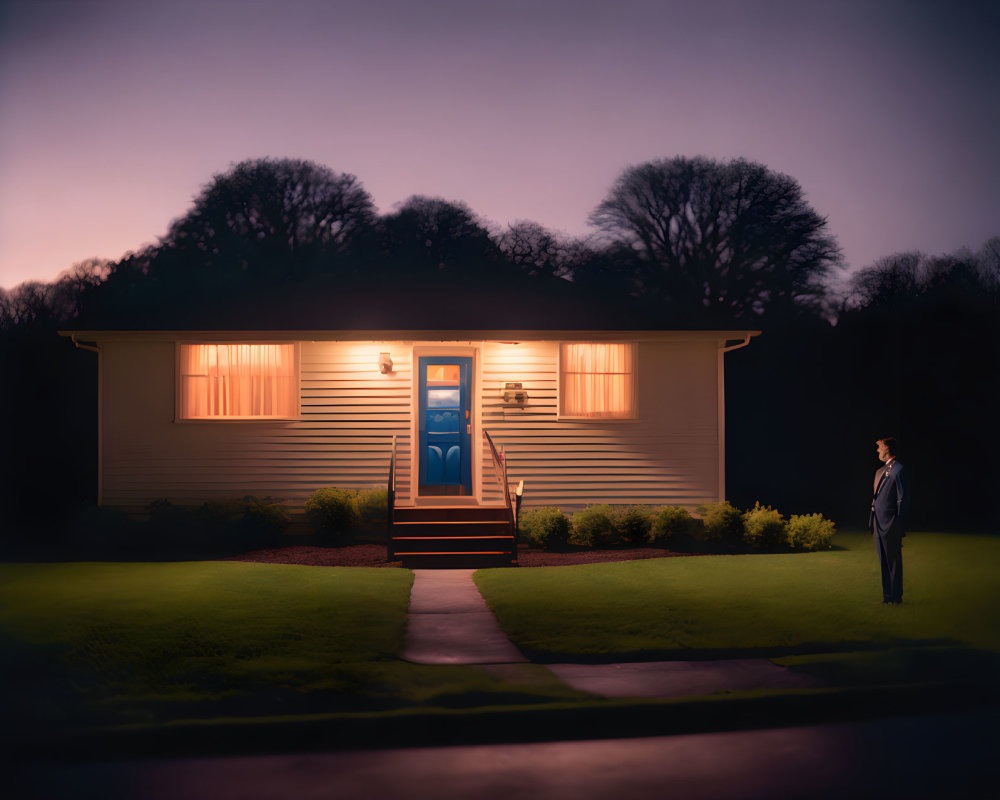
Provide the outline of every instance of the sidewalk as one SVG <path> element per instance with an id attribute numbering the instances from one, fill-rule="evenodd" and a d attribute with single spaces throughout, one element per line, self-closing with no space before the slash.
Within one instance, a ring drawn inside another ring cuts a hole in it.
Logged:
<path id="1" fill-rule="evenodd" d="M 962 714 L 939 714 L 745 731 L 740 730 L 632 738 L 391 748 L 283 754 L 266 753 L 247 757 L 190 756 L 180 759 L 123 760 L 23 766 L 25 783 L 36 791 L 19 795 L 15 771 L 14 797 L 42 797 L 48 800 L 228 800 L 336 797 L 340 800 L 467 800 L 588 800 L 599 799 L 660 800 L 665 797 L 746 800 L 772 800 L 779 797 L 840 798 L 848 797 L 927 798 L 982 796 L 981 787 L 995 783 L 996 711 L 973 711 Z"/>
<path id="2" fill-rule="evenodd" d="M 422 664 L 462 664 L 471 665 L 527 663 L 526 659 L 505 635 L 472 580 L 473 569 L 453 570 L 414 570 L 414 583 L 411 591 L 406 639 L 402 656 L 405 660 Z"/>
<path id="3" fill-rule="evenodd" d="M 473 569 L 457 570 L 415 570 L 403 658 L 414 663 L 437 664 L 491 665 L 528 663 L 527 659 L 505 635 L 472 580 Z M 573 689 L 608 698 L 668 698 L 767 688 L 810 688 L 822 685 L 819 681 L 779 666 L 764 658 L 706 661 L 683 661 L 595 664 L 552 664 L 546 665 L 559 679 Z"/>

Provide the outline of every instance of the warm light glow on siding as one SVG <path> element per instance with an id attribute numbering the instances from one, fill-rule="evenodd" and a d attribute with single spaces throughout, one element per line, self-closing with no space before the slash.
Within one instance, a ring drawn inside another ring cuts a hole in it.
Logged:
<path id="1" fill-rule="evenodd" d="M 631 418 L 636 415 L 635 388 L 635 344 L 570 343 L 561 345 L 560 364 L 561 414 L 568 417 Z"/>
<path id="2" fill-rule="evenodd" d="M 294 344 L 184 344 L 180 350 L 180 418 L 185 419 L 226 419 L 291 418 L 296 415 L 298 391 Z"/>

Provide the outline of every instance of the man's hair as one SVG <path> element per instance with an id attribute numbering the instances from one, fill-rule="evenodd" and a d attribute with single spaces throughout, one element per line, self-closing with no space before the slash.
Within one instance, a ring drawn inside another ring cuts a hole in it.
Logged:
<path id="1" fill-rule="evenodd" d="M 877 442 L 884 444 L 890 456 L 897 456 L 899 451 L 899 446 L 897 440 L 893 437 L 886 437 L 877 440 Z"/>

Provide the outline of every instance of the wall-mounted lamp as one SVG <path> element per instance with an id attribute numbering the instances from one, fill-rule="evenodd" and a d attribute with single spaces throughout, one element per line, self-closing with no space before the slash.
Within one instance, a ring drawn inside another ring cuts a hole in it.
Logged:
<path id="1" fill-rule="evenodd" d="M 385 374 L 393 372 L 393 363 L 390 354 L 387 352 L 380 352 L 378 358 L 378 366 L 381 373 Z"/>

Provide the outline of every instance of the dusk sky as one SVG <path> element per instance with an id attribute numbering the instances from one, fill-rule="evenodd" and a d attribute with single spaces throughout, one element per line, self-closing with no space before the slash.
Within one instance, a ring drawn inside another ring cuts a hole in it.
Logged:
<path id="1" fill-rule="evenodd" d="M 116 259 L 161 237 L 212 175 L 243 159 L 267 156 L 305 158 L 358 176 L 383 213 L 415 193 L 463 201 L 497 227 L 524 218 L 576 236 L 591 233 L 586 219 L 625 166 L 678 155 L 752 159 L 797 178 L 814 208 L 827 218 L 853 269 L 896 251 L 948 252 L 1000 234 L 1000 2 L 949 0 L 743 0 L 684 2 L 673 0 L 510 0 L 222 1 L 0 0 L 0 288 L 29 279 L 48 280 L 90 256 Z"/>

